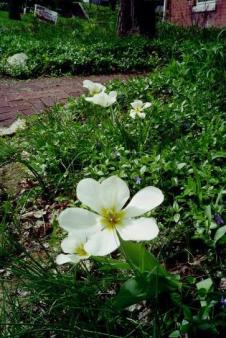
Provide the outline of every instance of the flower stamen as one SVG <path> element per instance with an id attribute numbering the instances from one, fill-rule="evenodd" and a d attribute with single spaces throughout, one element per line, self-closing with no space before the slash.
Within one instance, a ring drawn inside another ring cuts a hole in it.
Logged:
<path id="1" fill-rule="evenodd" d="M 79 256 L 88 256 L 88 254 L 84 248 L 84 244 L 81 243 L 80 245 L 75 248 L 74 253 Z"/>
<path id="2" fill-rule="evenodd" d="M 102 218 L 101 219 L 101 224 L 103 224 L 106 229 L 112 230 L 116 228 L 116 226 L 122 225 L 125 214 L 126 213 L 122 210 L 118 211 L 113 208 L 103 208 L 101 211 Z"/>

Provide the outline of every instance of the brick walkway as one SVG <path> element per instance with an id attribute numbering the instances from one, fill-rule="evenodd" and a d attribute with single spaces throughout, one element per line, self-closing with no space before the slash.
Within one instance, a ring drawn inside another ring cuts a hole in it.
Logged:
<path id="1" fill-rule="evenodd" d="M 103 84 L 110 80 L 115 79 L 126 80 L 133 75 L 124 75 L 120 74 L 118 75 L 104 75 L 98 76 L 78 77 L 46 78 L 42 78 L 24 81 L 21 81 L 0 79 L 0 127 L 7 127 L 13 123 L 16 119 L 18 114 L 29 115 L 38 113 L 57 103 L 64 103 L 68 97 L 73 96 L 75 97 L 80 95 L 84 92 L 84 88 L 82 86 L 83 79 L 89 79 L 93 81 L 101 82 Z"/>

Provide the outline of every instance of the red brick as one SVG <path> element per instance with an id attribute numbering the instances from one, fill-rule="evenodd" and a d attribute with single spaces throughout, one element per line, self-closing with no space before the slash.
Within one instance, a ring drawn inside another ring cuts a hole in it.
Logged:
<path id="1" fill-rule="evenodd" d="M 29 103 L 32 105 L 33 111 L 38 112 L 39 112 L 45 109 L 45 106 L 43 102 L 39 99 L 31 99 L 33 100 L 29 100 Z"/>
<path id="2" fill-rule="evenodd" d="M 0 107 L 8 106 L 7 99 L 6 101 L 6 97 L 1 97 L 0 103 Z"/>
<path id="3" fill-rule="evenodd" d="M 212 26 L 219 27 L 226 27 L 226 0 L 217 0 L 216 5 L 216 9 L 217 10 L 203 13 L 192 13 L 192 6 L 196 4 L 196 0 L 169 0 L 168 5 L 168 17 L 170 22 L 183 26 L 188 26 L 197 25 L 201 27 L 208 27 Z"/>
<path id="4" fill-rule="evenodd" d="M 17 107 L 19 105 L 24 103 L 24 100 L 23 99 L 20 99 L 16 100 L 10 100 L 9 104 L 11 108 L 12 107 Z"/>
<path id="5" fill-rule="evenodd" d="M 18 81 L 12 80 L 0 81 L 0 125 L 9 126 L 16 118 L 20 114 L 31 115 L 29 114 L 37 113 L 54 104 L 57 102 L 62 103 L 66 102 L 69 95 L 77 96 L 84 92 L 84 88 L 82 86 L 82 82 L 86 77 L 77 77 L 53 78 L 44 78 L 26 81 Z M 128 78 L 135 75 L 120 75 L 101 76 L 89 76 L 90 79 L 96 82 L 104 83 L 115 78 L 122 79 L 128 79 Z"/>
<path id="6" fill-rule="evenodd" d="M 62 104 L 64 104 L 69 100 L 66 98 L 62 98 L 64 99 L 60 99 L 60 103 Z"/>
<path id="7" fill-rule="evenodd" d="M 32 108 L 30 109 L 28 109 L 22 110 L 18 113 L 20 114 L 26 115 L 30 115 L 34 114 L 34 112 Z"/>
<path id="8" fill-rule="evenodd" d="M 12 119 L 12 118 L 16 117 L 17 114 L 14 112 L 15 113 L 11 112 L 8 112 L 10 113 L 2 114 L 0 116 L 0 122 L 4 121 L 8 119 Z"/>
<path id="9" fill-rule="evenodd" d="M 9 127 L 16 119 L 16 117 L 12 117 L 12 118 L 7 119 L 3 121 L 0 121 L 0 127 Z"/>
<path id="10" fill-rule="evenodd" d="M 12 108 L 8 106 L 3 106 L 5 107 L 0 107 L 0 114 L 2 114 L 10 112 L 12 109 Z"/>
<path id="11" fill-rule="evenodd" d="M 45 106 L 49 107 L 55 104 L 56 103 L 56 99 L 55 99 L 52 97 L 44 97 L 42 98 L 41 99 L 41 100 L 44 104 Z"/>

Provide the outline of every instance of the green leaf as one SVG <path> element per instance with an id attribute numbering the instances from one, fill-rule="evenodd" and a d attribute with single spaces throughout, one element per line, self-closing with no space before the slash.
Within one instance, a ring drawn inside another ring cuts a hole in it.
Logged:
<path id="1" fill-rule="evenodd" d="M 183 310 L 184 318 L 189 321 L 192 321 L 192 316 L 193 318 L 191 310 L 189 307 L 190 306 L 184 305 L 183 305 L 182 309 L 183 307 Z"/>
<path id="2" fill-rule="evenodd" d="M 224 151 L 220 152 L 216 152 L 216 153 L 212 155 L 212 160 L 219 158 L 226 158 L 226 152 L 222 152 Z"/>
<path id="3" fill-rule="evenodd" d="M 115 297 L 113 302 L 114 306 L 118 309 L 122 309 L 146 299 L 148 295 L 145 290 L 136 279 L 137 278 L 134 278 L 127 280 L 121 288 L 117 296 Z"/>
<path id="4" fill-rule="evenodd" d="M 139 277 L 132 278 L 125 282 L 121 288 L 118 294 L 114 299 L 114 304 L 117 309 L 122 309 L 139 302 L 143 300 L 152 299 L 159 295 L 161 293 L 169 290 L 169 285 L 164 278 L 159 278 L 157 275 L 149 274 L 148 275 L 144 273 Z"/>
<path id="5" fill-rule="evenodd" d="M 169 336 L 169 338 L 174 338 L 182 336 L 181 335 L 179 330 L 176 330 L 172 332 Z"/>
<path id="6" fill-rule="evenodd" d="M 216 244 L 218 240 L 222 238 L 226 233 L 226 226 L 223 226 L 219 228 L 216 232 L 214 238 L 214 244 Z"/>
<path id="7" fill-rule="evenodd" d="M 129 306 L 138 302 L 142 300 L 154 298 L 160 294 L 166 292 L 171 292 L 177 290 L 181 285 L 179 281 L 172 275 L 165 270 L 154 256 L 145 249 L 145 247 L 140 244 L 132 242 L 124 241 L 120 238 L 121 246 L 121 250 L 127 261 L 135 272 L 136 277 L 129 280 L 124 283 L 114 300 L 114 304 L 116 308 L 121 309 Z"/>
<path id="8" fill-rule="evenodd" d="M 171 285 L 177 288 L 181 286 L 179 279 L 175 276 L 169 273 L 160 263 L 153 254 L 147 251 L 145 247 L 141 244 L 128 241 L 123 241 L 120 237 L 121 246 L 121 250 L 130 265 L 133 269 L 135 273 L 139 275 L 146 272 L 150 274 L 146 274 L 146 278 L 152 274 L 160 276 L 165 278 Z"/>
<path id="9" fill-rule="evenodd" d="M 207 279 L 201 281 L 197 283 L 196 284 L 197 289 L 199 290 L 203 289 L 207 292 L 209 292 L 213 284 L 212 280 L 211 278 L 207 278 Z"/>
<path id="10" fill-rule="evenodd" d="M 141 273 L 149 271 L 154 272 L 157 268 L 160 275 L 168 275 L 168 272 L 162 267 L 157 259 L 149 252 L 148 252 L 142 244 L 128 241 L 124 241 L 120 238 L 121 246 L 121 250 L 128 262 L 136 273 L 137 271 Z"/>

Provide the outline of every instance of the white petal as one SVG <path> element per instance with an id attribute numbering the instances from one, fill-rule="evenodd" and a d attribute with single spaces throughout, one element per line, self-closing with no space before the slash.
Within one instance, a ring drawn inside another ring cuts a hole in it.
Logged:
<path id="1" fill-rule="evenodd" d="M 99 105 L 103 107 L 107 107 L 108 105 L 108 95 L 106 93 L 102 92 L 100 93 L 93 96 L 94 97 L 89 97 L 85 98 L 86 101 L 91 102 L 94 104 L 95 104 Z"/>
<path id="2" fill-rule="evenodd" d="M 117 97 L 117 92 L 115 91 L 111 91 L 108 95 L 112 98 L 116 99 Z"/>
<path id="3" fill-rule="evenodd" d="M 96 85 L 94 91 L 94 92 L 98 93 L 99 91 L 99 93 L 103 91 L 103 93 L 106 89 L 107 88 L 103 85 L 99 83 L 96 83 Z"/>
<path id="4" fill-rule="evenodd" d="M 85 97 L 85 100 L 92 103 L 96 103 L 94 101 L 94 96 L 92 97 Z M 97 96 L 96 94 L 95 96 Z"/>
<path id="5" fill-rule="evenodd" d="M 146 102 L 143 106 L 143 109 L 145 109 L 149 108 L 152 104 L 150 102 Z"/>
<path id="6" fill-rule="evenodd" d="M 122 228 L 118 227 L 118 231 L 123 240 L 147 241 L 150 240 L 154 239 L 158 235 L 159 231 L 156 221 L 154 218 L 141 218 L 129 221 L 128 220 L 128 225 Z"/>
<path id="7" fill-rule="evenodd" d="M 59 254 L 56 258 L 56 262 L 59 266 L 60 265 L 67 263 L 73 263 L 75 264 L 79 262 L 82 258 L 76 255 L 71 255 Z"/>
<path id="8" fill-rule="evenodd" d="M 135 101 L 131 103 L 132 108 L 137 109 L 139 108 L 140 110 L 143 106 L 143 102 L 140 100 L 135 100 Z"/>
<path id="9" fill-rule="evenodd" d="M 108 94 L 105 93 L 106 97 L 105 95 L 105 100 L 104 107 L 108 107 L 112 105 L 116 102 L 117 97 L 117 93 L 116 91 L 112 91 Z"/>
<path id="10" fill-rule="evenodd" d="M 149 211 L 153 209 L 159 205 L 163 202 L 164 198 L 163 194 L 161 190 L 155 187 L 149 186 L 139 191 L 132 199 L 128 205 L 124 210 L 126 211 L 126 217 L 130 218 L 131 217 L 135 217 L 140 216 Z"/>
<path id="11" fill-rule="evenodd" d="M 125 204 L 129 198 L 130 194 L 130 193 L 129 189 L 127 185 L 123 180 L 116 176 L 113 176 L 107 179 L 106 179 L 101 183 L 100 196 L 101 203 L 103 208 L 115 208 L 116 210 L 120 210 Z"/>
<path id="12" fill-rule="evenodd" d="M 105 229 L 105 230 L 98 232 L 88 240 L 84 247 L 86 251 L 90 254 L 94 256 L 104 256 L 109 254 L 116 250 L 119 247 L 120 243 L 115 231 Z"/>
<path id="13" fill-rule="evenodd" d="M 100 190 L 100 182 L 99 184 L 96 180 L 89 178 L 80 181 L 77 186 L 77 191 L 76 191 L 78 199 L 85 205 L 89 207 L 93 210 L 97 212 L 99 212 L 101 208 L 100 201 L 99 202 Z"/>
<path id="14" fill-rule="evenodd" d="M 134 119 L 136 118 L 136 111 L 134 110 L 130 110 L 130 117 Z"/>
<path id="15" fill-rule="evenodd" d="M 84 230 L 93 231 L 98 228 L 98 216 L 95 214 L 87 210 L 79 208 L 67 208 L 60 214 L 58 219 L 60 227 L 69 232 L 74 231 L 79 231 Z"/>
<path id="16" fill-rule="evenodd" d="M 93 95 L 101 92 L 102 91 L 103 91 L 107 88 L 100 83 L 94 82 L 93 82 L 89 80 L 84 80 L 83 83 L 83 87 L 88 89 L 90 93 L 91 94 Z"/>
<path id="17" fill-rule="evenodd" d="M 94 82 L 93 82 L 89 80 L 84 80 L 83 83 L 83 87 L 88 89 L 92 89 Z"/>
<path id="18" fill-rule="evenodd" d="M 144 119 L 146 115 L 145 113 L 141 112 L 142 113 L 138 113 L 138 116 L 142 119 Z"/>
<path id="19" fill-rule="evenodd" d="M 69 236 L 62 240 L 61 245 L 62 250 L 66 253 L 71 253 L 71 254 L 75 253 L 75 249 L 82 244 L 85 244 L 87 241 L 88 237 L 85 232 L 81 231 L 79 232 L 73 233 L 69 233 Z"/>

